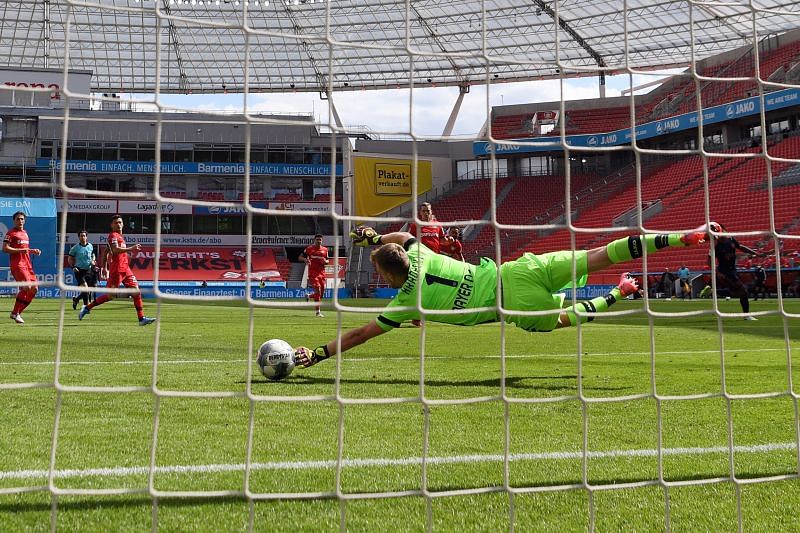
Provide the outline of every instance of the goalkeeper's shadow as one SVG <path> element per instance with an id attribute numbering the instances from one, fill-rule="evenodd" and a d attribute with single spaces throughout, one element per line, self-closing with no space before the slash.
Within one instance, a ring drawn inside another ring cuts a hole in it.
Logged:
<path id="1" fill-rule="evenodd" d="M 567 391 L 574 394 L 577 389 L 577 375 L 550 376 L 510 376 L 505 378 L 506 388 L 520 390 Z M 481 380 L 444 380 L 438 379 L 426 380 L 422 383 L 427 387 L 486 387 L 499 389 L 501 385 L 500 377 Z M 361 378 L 340 378 L 339 383 L 345 385 L 377 385 L 420 386 L 419 380 L 414 379 L 380 378 L 367 379 Z M 281 382 L 287 385 L 316 385 L 335 386 L 337 382 L 336 378 L 324 376 L 313 376 L 302 374 L 294 374 Z M 585 387 L 584 389 L 611 391 L 625 389 L 625 387 Z M 275 382 L 265 381 L 253 381 L 253 386 L 264 385 L 270 385 Z"/>

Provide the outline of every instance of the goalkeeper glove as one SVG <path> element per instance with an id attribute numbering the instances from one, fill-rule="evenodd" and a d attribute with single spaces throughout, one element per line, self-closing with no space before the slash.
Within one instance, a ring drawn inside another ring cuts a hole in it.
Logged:
<path id="1" fill-rule="evenodd" d="M 298 347 L 295 351 L 295 364 L 305 367 L 310 367 L 325 359 L 329 358 L 331 355 L 328 350 L 326 345 L 322 345 L 312 350 L 303 346 Z"/>
<path id="2" fill-rule="evenodd" d="M 355 245 L 363 247 L 370 245 L 376 245 L 381 244 L 381 235 L 376 232 L 373 228 L 366 226 L 359 226 L 349 234 Z"/>

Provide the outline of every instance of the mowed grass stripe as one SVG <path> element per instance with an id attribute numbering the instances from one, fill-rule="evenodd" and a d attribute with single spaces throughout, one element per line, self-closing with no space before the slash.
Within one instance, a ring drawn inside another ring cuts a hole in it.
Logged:
<path id="1" fill-rule="evenodd" d="M 214 364 L 242 364 L 248 360 L 242 359 L 165 359 L 159 358 L 158 364 L 180 365 L 185 364 L 191 365 Z M 74 365 L 153 365 L 153 359 L 146 360 L 134 360 L 76 361 L 62 361 L 58 364 L 65 366 Z M 387 356 L 353 357 L 345 355 L 341 359 L 346 362 L 368 362 L 384 360 L 419 360 L 420 356 Z M 506 354 L 505 358 L 512 359 L 556 358 L 576 357 L 577 353 L 541 353 L 521 355 Z M 56 361 L 6 361 L 0 362 L 0 366 L 53 366 Z M 718 354 L 720 350 L 659 351 L 656 355 L 699 355 Z M 640 356 L 650 355 L 650 352 L 613 352 L 599 353 L 593 352 L 588 355 L 593 357 Z M 496 354 L 476 355 L 465 354 L 458 359 L 501 359 L 500 355 Z M 761 349 L 749 349 L 748 352 L 755 353 L 785 352 L 785 349 L 777 348 L 763 348 Z M 424 355 L 425 359 L 452 359 L 452 356 Z"/>
<path id="2" fill-rule="evenodd" d="M 581 459 L 585 456 L 590 459 L 643 457 L 656 457 L 660 453 L 656 448 L 646 450 L 622 450 L 578 452 L 550 452 L 509 454 L 509 461 L 538 461 L 574 459 Z M 58 470 L 54 471 L 54 478 L 78 478 L 98 476 L 124 476 L 149 474 L 150 467 L 117 467 L 113 468 L 71 469 Z M 156 466 L 153 471 L 158 474 L 191 473 L 211 473 L 245 471 L 246 464 L 211 464 L 201 465 Z M 294 461 L 259 463 L 252 463 L 250 467 L 254 470 L 299 470 L 336 468 L 337 460 L 321 460 L 319 461 Z M 345 468 L 423 465 L 423 457 L 405 458 L 343 459 L 340 464 Z M 496 454 L 477 454 L 451 457 L 429 457 L 424 461 L 429 464 L 462 464 L 484 462 L 504 462 L 504 456 Z M 684 448 L 667 448 L 660 451 L 663 456 L 683 456 L 728 453 L 729 447 L 712 447 Z M 771 443 L 762 445 L 746 446 L 734 446 L 733 451 L 737 453 L 758 453 L 793 450 L 797 450 L 797 443 Z M 0 472 L 0 480 L 45 478 L 49 477 L 49 470 L 23 470 L 19 471 Z"/>

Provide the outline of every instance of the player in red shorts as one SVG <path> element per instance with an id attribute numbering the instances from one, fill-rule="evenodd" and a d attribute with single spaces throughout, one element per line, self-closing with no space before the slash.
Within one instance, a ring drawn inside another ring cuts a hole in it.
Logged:
<path id="1" fill-rule="evenodd" d="M 440 225 L 427 225 L 421 226 L 418 231 L 416 223 L 410 223 L 407 231 L 413 235 L 423 244 L 430 249 L 438 253 L 440 252 L 440 241 L 446 238 L 446 234 Z M 418 218 L 423 221 L 428 222 L 435 222 L 436 219 L 432 212 L 432 208 L 430 203 L 426 202 L 419 205 Z"/>
<path id="2" fill-rule="evenodd" d="M 463 254 L 463 246 L 460 240 L 460 230 L 456 227 L 452 227 L 448 229 L 447 237 L 440 242 L 440 253 L 461 261 L 465 261 Z"/>
<path id="3" fill-rule="evenodd" d="M 111 256 L 108 262 L 108 275 L 107 288 L 118 288 L 122 285 L 127 288 L 138 288 L 138 283 L 129 266 L 128 252 L 141 250 L 141 244 L 127 246 L 122 234 L 124 225 L 122 217 L 118 215 L 114 215 L 111 220 L 111 232 L 108 237 L 108 248 L 107 257 Z M 140 326 L 144 326 L 153 323 L 157 319 L 144 316 L 142 298 L 138 290 L 133 296 L 133 300 Z M 80 321 L 97 306 L 114 299 L 114 294 L 104 294 L 87 305 L 83 306 L 78 315 Z"/>
<path id="4" fill-rule="evenodd" d="M 323 236 L 317 233 L 314 237 L 314 244 L 307 246 L 299 256 L 301 260 L 305 261 L 308 266 L 308 279 L 307 286 L 313 288 L 315 292 L 310 296 L 316 303 L 316 316 L 323 317 L 320 307 L 320 301 L 324 293 L 326 285 L 326 280 L 325 267 L 329 262 L 328 248 L 322 245 Z"/>
<path id="5" fill-rule="evenodd" d="M 34 298 L 39 289 L 30 258 L 30 253 L 37 256 L 41 254 L 41 250 L 30 247 L 29 237 L 24 228 L 26 217 L 25 212 L 19 211 L 12 215 L 14 227 L 6 233 L 3 242 L 3 252 L 10 254 L 10 270 L 16 282 L 26 283 L 19 288 L 14 306 L 9 317 L 20 325 L 25 323 L 21 315 Z"/>

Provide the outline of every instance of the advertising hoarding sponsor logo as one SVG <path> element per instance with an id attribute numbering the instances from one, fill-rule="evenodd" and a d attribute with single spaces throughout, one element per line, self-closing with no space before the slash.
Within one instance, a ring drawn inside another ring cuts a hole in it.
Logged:
<path id="1" fill-rule="evenodd" d="M 125 214 L 136 213 L 149 213 L 154 214 L 160 211 L 163 215 L 176 214 L 192 214 L 192 206 L 187 204 L 179 204 L 171 202 L 141 201 L 120 200 L 118 203 L 118 211 Z"/>
<path id="2" fill-rule="evenodd" d="M 64 200 L 59 203 L 59 211 L 67 210 L 71 212 L 114 213 L 116 213 L 118 208 L 116 200 L 84 200 Z"/>
<path id="3" fill-rule="evenodd" d="M 374 172 L 375 192 L 379 195 L 409 195 L 411 191 L 412 168 L 410 164 L 384 163 L 376 163 Z"/>
<path id="4" fill-rule="evenodd" d="M 134 174 L 153 174 L 156 169 L 154 162 L 92 160 L 67 160 L 64 164 L 65 172 L 74 172 L 125 173 Z M 161 162 L 160 169 L 161 174 L 205 174 L 244 175 L 246 167 L 243 163 L 209 163 L 187 162 Z M 316 164 L 260 163 L 250 163 L 250 175 L 326 176 L 331 174 L 331 165 Z M 38 158 L 36 164 L 39 169 L 52 169 L 60 170 L 62 165 L 60 159 L 52 159 Z M 335 169 L 336 175 L 341 176 L 343 172 L 342 164 L 336 164 Z"/>
<path id="5" fill-rule="evenodd" d="M 268 202 L 267 207 L 269 209 L 294 211 L 297 210 L 323 212 L 330 212 L 330 204 L 327 202 Z M 335 203 L 334 208 L 336 213 L 342 215 L 342 203 Z"/>

